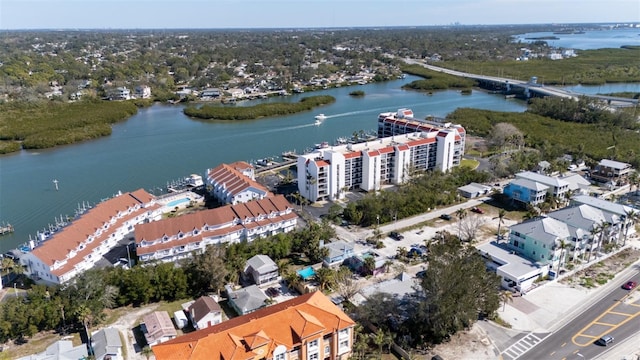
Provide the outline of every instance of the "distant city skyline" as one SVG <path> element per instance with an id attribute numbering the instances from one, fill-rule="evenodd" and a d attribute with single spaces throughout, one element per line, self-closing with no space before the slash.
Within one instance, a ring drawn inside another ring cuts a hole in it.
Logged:
<path id="1" fill-rule="evenodd" d="M 209 29 L 365 27 L 464 25 L 475 25 L 573 23 L 640 23 L 640 1 L 636 0 L 422 0 L 213 0 L 186 0 L 180 1 L 146 0 L 1 0 L 0 5 L 0 30 L 32 29 L 165 29 L 180 28 Z"/>

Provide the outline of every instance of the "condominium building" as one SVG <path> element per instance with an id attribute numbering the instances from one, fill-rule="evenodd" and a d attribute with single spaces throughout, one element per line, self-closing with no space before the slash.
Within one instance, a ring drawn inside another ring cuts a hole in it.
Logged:
<path id="1" fill-rule="evenodd" d="M 293 208 L 283 195 L 196 212 L 178 217 L 137 225 L 135 231 L 136 252 L 141 262 L 145 262 L 157 260 L 165 262 L 174 261 L 191 256 L 192 252 L 203 252 L 208 245 L 240 242 L 245 241 L 250 242 L 257 238 L 264 237 L 294 230 L 296 226 L 298 216 L 293 212 Z"/>
<path id="2" fill-rule="evenodd" d="M 376 191 L 381 189 L 383 185 L 390 184 L 398 185 L 407 181 L 412 170 L 422 171 L 436 170 L 445 172 L 460 164 L 464 147 L 464 130 L 461 126 L 444 123 L 439 127 L 430 122 L 416 120 L 411 117 L 400 118 L 398 114 L 386 113 L 379 116 L 379 136 L 384 136 L 372 141 L 316 149 L 314 152 L 299 156 L 297 161 L 299 194 L 311 201 L 343 199 L 347 191 L 359 189 L 367 191 Z M 403 114 L 409 114 L 411 110 L 403 109 Z"/>
<path id="3" fill-rule="evenodd" d="M 180 359 L 184 360 L 207 359 L 217 360 L 230 359 L 265 359 L 284 360 L 288 359 L 311 360 L 325 359 L 346 360 L 352 355 L 355 322 L 320 292 L 313 292 L 233 318 L 216 325 L 184 335 L 152 347 L 153 352 L 157 360 Z"/>
<path id="4" fill-rule="evenodd" d="M 160 219 L 162 206 L 156 203 L 155 197 L 140 188 L 138 191 L 121 194 L 97 204 L 67 226 L 55 233 L 50 238 L 31 251 L 21 256 L 21 263 L 26 266 L 26 274 L 38 283 L 51 284 L 60 284 L 65 283 L 77 275 L 93 267 L 97 261 L 114 248 L 118 243 L 132 232 L 136 224 Z"/>

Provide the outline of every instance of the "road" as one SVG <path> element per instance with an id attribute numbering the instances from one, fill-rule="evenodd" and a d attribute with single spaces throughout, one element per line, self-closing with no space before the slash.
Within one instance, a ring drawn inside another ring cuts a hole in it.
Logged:
<path id="1" fill-rule="evenodd" d="M 551 359 L 564 360 L 593 359 L 602 355 L 609 348 L 595 344 L 596 340 L 605 334 L 613 336 L 616 340 L 608 347 L 615 347 L 617 343 L 635 335 L 640 331 L 640 296 L 637 288 L 632 292 L 622 289 L 621 285 L 631 278 L 617 280 L 616 287 L 604 294 L 604 296 L 565 325 L 548 336 L 534 347 L 516 359 L 523 360 L 532 360 Z M 633 274 L 631 279 L 640 282 L 640 271 L 636 270 Z"/>

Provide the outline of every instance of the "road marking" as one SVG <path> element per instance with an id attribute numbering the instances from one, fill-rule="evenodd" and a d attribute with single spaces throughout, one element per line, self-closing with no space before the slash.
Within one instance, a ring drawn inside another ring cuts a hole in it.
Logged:
<path id="1" fill-rule="evenodd" d="M 555 351 L 554 351 L 550 353 L 550 356 L 552 356 L 557 352 Z"/>
<path id="2" fill-rule="evenodd" d="M 519 339 L 516 343 L 511 344 L 508 348 L 501 353 L 501 356 L 504 355 L 504 359 L 516 360 L 517 359 L 543 340 L 532 332 Z"/>
<path id="3" fill-rule="evenodd" d="M 577 351 L 576 349 L 573 353 L 573 354 L 577 354 L 579 352 L 579 348 Z"/>
<path id="4" fill-rule="evenodd" d="M 607 309 L 573 336 L 571 342 L 577 346 L 584 347 L 593 344 L 593 339 L 602 337 L 640 315 L 640 309 L 634 314 L 630 314 L 614 310 L 617 306 L 632 305 L 640 307 L 640 305 L 630 304 L 625 304 L 624 301 L 630 296 L 627 294 Z M 606 323 L 601 321 L 607 314 L 626 316 L 625 319 L 615 324 Z M 585 334 L 591 327 L 597 325 L 609 327 L 611 328 L 605 330 L 601 333 L 599 335 L 593 336 Z M 591 339 L 586 343 L 578 342 L 578 338 L 586 338 Z"/>
<path id="5" fill-rule="evenodd" d="M 565 342 L 560 346 L 563 347 L 568 343 Z"/>

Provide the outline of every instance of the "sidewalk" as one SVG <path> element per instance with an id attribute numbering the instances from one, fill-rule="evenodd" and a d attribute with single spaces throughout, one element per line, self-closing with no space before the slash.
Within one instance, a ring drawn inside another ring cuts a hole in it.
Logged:
<path id="1" fill-rule="evenodd" d="M 513 298 L 513 302 L 507 304 L 498 310 L 498 315 L 504 320 L 512 325 L 512 329 L 527 332 L 553 332 L 579 315 L 585 310 L 600 299 L 614 287 L 618 286 L 620 277 L 625 278 L 634 271 L 633 266 L 640 264 L 640 259 L 616 275 L 614 279 L 599 287 L 594 289 L 574 288 L 554 280 L 544 285 L 532 290 L 522 297 Z M 602 355 L 599 359 L 605 360 L 612 359 L 640 359 L 640 332 L 625 341 L 616 345 Z M 640 238 L 636 237 L 628 239 L 628 246 L 640 249 Z M 640 300 L 639 290 L 635 290 L 634 301 Z"/>

